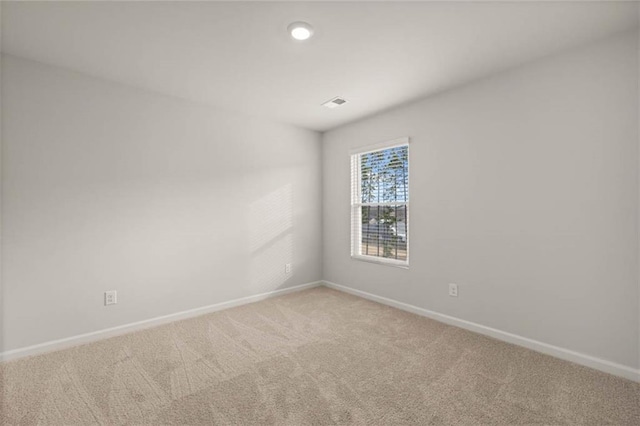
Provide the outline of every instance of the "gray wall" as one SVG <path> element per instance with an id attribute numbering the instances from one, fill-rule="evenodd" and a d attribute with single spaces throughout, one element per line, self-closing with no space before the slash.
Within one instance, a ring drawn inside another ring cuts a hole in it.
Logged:
<path id="1" fill-rule="evenodd" d="M 3 205 L 2 218 L 4 350 L 9 350 L 321 279 L 321 153 L 319 133 L 229 113 L 5 55 L 2 64 Z M 103 291 L 117 289 L 119 304 L 103 307 Z M 284 263 L 293 263 L 293 272 L 286 275 Z"/>
<path id="2" fill-rule="evenodd" d="M 554 56 L 328 132 L 323 140 L 324 244 L 324 279 L 329 281 L 632 367 L 638 367 L 638 57 L 637 34 L 629 34 Z M 410 226 L 410 270 L 350 260 L 349 149 L 404 136 L 410 136 L 411 221 Z M 459 283 L 459 298 L 447 296 L 447 283 Z"/>

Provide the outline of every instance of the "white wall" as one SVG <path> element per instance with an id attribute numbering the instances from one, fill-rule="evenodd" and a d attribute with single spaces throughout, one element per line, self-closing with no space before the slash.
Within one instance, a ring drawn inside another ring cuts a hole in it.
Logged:
<path id="1" fill-rule="evenodd" d="M 637 34 L 629 34 L 554 56 L 328 132 L 323 140 L 324 244 L 324 279 L 329 281 L 634 368 L 638 367 L 638 62 Z M 410 270 L 350 260 L 349 149 L 404 136 L 411 137 L 410 177 L 411 181 Z M 459 283 L 459 298 L 447 296 L 447 283 Z"/>
<path id="2" fill-rule="evenodd" d="M 319 133 L 229 113 L 5 55 L 2 62 L 3 128 L 2 220 L 4 349 L 10 350 L 321 279 L 321 153 Z M 120 302 L 114 306 L 103 307 L 103 291 L 117 289 Z M 292 262 L 294 272 L 285 275 L 284 264 Z"/>

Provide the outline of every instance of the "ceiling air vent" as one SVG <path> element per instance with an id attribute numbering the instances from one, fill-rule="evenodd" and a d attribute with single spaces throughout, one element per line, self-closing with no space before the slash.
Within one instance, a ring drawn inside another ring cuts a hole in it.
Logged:
<path id="1" fill-rule="evenodd" d="M 324 106 L 328 108 L 335 108 L 340 106 L 346 103 L 346 99 L 342 98 L 343 97 L 338 96 L 322 104 L 322 106 Z"/>

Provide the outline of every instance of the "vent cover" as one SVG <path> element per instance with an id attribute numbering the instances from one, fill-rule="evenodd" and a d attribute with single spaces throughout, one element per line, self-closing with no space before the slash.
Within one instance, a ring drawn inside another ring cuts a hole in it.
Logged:
<path id="1" fill-rule="evenodd" d="M 339 96 L 336 97 L 322 104 L 322 106 L 324 106 L 328 108 L 335 108 L 340 106 L 346 103 L 348 101 L 347 100 Z"/>

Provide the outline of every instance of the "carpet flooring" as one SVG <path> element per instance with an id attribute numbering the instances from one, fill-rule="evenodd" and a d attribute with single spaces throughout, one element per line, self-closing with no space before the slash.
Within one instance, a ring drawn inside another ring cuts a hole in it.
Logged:
<path id="1" fill-rule="evenodd" d="M 320 287 L 48 354 L 0 364 L 2 394 L 1 425 L 139 424 L 302 425 L 348 424 L 375 425 L 591 424 L 640 425 L 640 384 L 635 383 L 324 287 Z"/>

